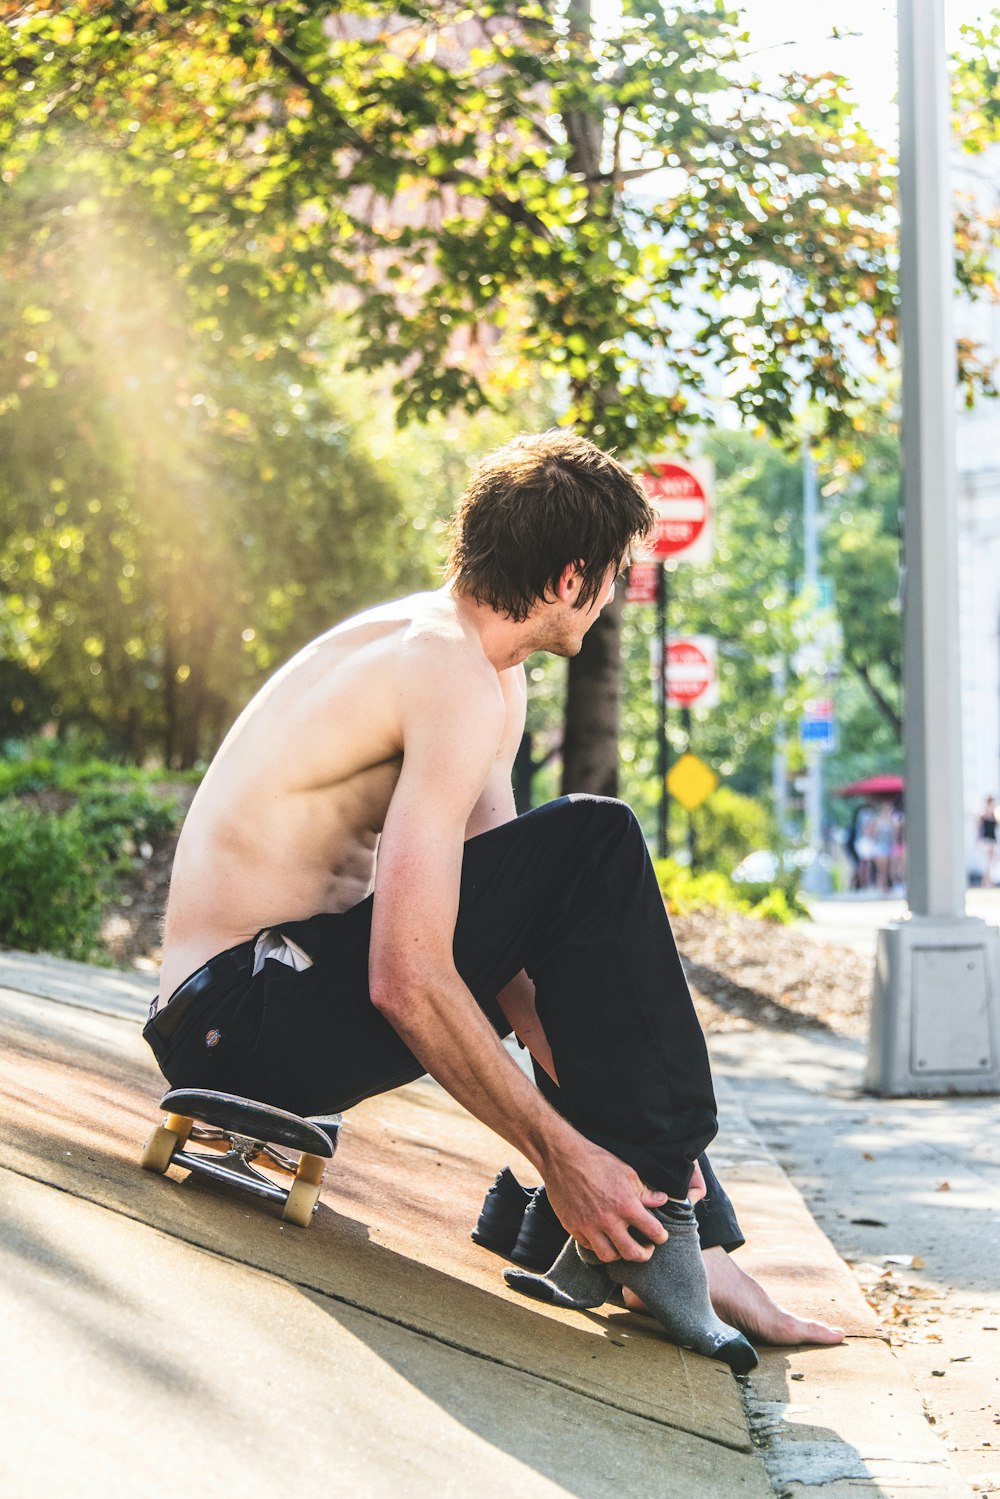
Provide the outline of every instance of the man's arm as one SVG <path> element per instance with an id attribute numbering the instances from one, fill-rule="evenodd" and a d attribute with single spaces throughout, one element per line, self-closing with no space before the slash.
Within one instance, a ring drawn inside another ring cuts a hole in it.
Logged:
<path id="1" fill-rule="evenodd" d="M 526 715 L 527 691 L 523 665 L 499 674 L 506 707 L 504 732 L 485 784 L 466 826 L 465 837 L 470 838 L 514 820 L 517 815 L 512 786 L 513 765 L 524 729 Z M 557 1078 L 551 1049 L 536 1011 L 534 985 L 523 969 L 497 996 L 499 1005 L 519 1040 L 555 1082 Z"/>
<path id="2" fill-rule="evenodd" d="M 588 1141 L 554 1111 L 514 1063 L 454 967 L 453 946 L 466 827 L 494 768 L 506 718 L 502 691 L 490 667 L 470 662 L 451 641 L 427 640 L 408 645 L 399 678 L 404 764 L 381 835 L 374 899 L 370 965 L 371 999 L 430 1073 L 465 1107 L 528 1157 L 542 1174 L 555 1210 L 566 1229 L 603 1258 L 647 1259 L 651 1251 L 628 1233 L 632 1226 L 654 1244 L 666 1235 L 647 1207 L 662 1204 L 665 1194 L 646 1189 L 630 1166 Z"/>

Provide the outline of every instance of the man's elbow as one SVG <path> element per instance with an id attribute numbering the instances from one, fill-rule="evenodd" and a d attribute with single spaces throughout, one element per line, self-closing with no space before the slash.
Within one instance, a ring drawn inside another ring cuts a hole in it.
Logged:
<path id="1" fill-rule="evenodd" d="M 426 976 L 413 970 L 409 965 L 387 962 L 372 965 L 369 977 L 369 993 L 374 1008 L 392 1023 L 425 1007 L 433 992 L 433 986 L 428 983 Z"/>

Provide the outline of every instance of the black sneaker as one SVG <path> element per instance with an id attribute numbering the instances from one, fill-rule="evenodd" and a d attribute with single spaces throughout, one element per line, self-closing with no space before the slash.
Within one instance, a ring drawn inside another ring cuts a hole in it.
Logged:
<path id="1" fill-rule="evenodd" d="M 509 1257 L 517 1264 L 538 1272 L 543 1272 L 549 1269 L 564 1247 L 568 1236 L 566 1230 L 558 1219 L 548 1200 L 546 1191 L 543 1185 L 533 1195 L 523 1215 L 520 1231 Z"/>
<path id="2" fill-rule="evenodd" d="M 505 1167 L 497 1176 L 488 1191 L 476 1227 L 470 1235 L 474 1242 L 500 1255 L 510 1258 L 518 1239 L 526 1212 L 535 1195 L 535 1189 L 525 1188 L 517 1181 L 509 1167 Z"/>

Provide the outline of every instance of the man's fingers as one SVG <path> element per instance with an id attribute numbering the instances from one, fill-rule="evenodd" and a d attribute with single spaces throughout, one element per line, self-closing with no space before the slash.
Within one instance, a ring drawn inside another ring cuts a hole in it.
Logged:
<path id="1" fill-rule="evenodd" d="M 641 1241 L 625 1228 L 623 1231 L 616 1231 L 613 1237 L 617 1257 L 632 1262 L 644 1262 L 651 1257 L 655 1245 L 645 1240 L 645 1235 Z"/>
<path id="2" fill-rule="evenodd" d="M 657 1207 L 662 1207 L 669 1199 L 667 1193 L 659 1190 L 653 1189 L 643 1186 L 640 1191 L 640 1201 L 644 1207 L 648 1208 Z"/>
<path id="3" fill-rule="evenodd" d="M 661 1220 L 641 1206 L 635 1213 L 630 1216 L 630 1226 L 645 1239 L 649 1240 L 653 1245 L 665 1242 L 669 1236 Z M 658 1206 L 661 1204 L 648 1204 L 648 1206 Z"/>

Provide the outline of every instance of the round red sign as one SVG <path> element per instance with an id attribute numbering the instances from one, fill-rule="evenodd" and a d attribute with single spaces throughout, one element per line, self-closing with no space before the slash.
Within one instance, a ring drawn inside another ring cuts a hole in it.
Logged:
<path id="1" fill-rule="evenodd" d="M 642 475 L 644 486 L 657 516 L 655 529 L 646 548 L 647 556 L 666 557 L 675 555 L 691 546 L 704 530 L 709 514 L 709 501 L 701 481 L 689 467 L 675 462 L 657 462 Z"/>
<path id="2" fill-rule="evenodd" d="M 661 571 L 661 564 L 655 561 L 632 561 L 628 570 L 626 600 L 632 602 L 657 603 Z"/>
<path id="3" fill-rule="evenodd" d="M 667 679 L 668 700 L 676 704 L 684 705 L 693 703 L 702 696 L 711 684 L 713 676 L 712 665 L 705 653 L 692 641 L 686 640 L 672 643 L 668 646 Z"/>

